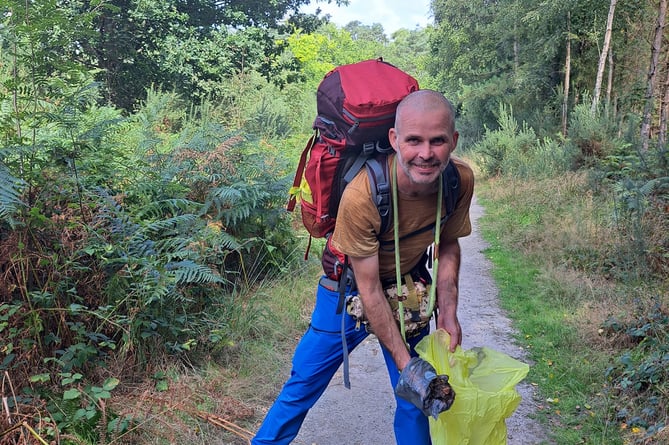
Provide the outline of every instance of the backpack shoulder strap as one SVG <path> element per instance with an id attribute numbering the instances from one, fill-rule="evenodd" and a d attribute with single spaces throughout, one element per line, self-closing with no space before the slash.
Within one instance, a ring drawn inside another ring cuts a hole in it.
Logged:
<path id="1" fill-rule="evenodd" d="M 446 207 L 446 217 L 452 215 L 456 208 L 460 193 L 460 175 L 454 162 L 450 160 L 442 176 L 443 186 L 443 194 Z"/>
<path id="2" fill-rule="evenodd" d="M 381 220 L 380 234 L 384 233 L 389 229 L 391 222 L 391 193 L 389 168 L 386 153 L 376 157 L 368 158 L 365 162 L 369 179 L 372 199 L 378 209 Z"/>

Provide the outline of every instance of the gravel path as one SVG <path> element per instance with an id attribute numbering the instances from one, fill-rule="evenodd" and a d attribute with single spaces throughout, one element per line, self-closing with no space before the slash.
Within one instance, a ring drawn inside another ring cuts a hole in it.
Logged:
<path id="1" fill-rule="evenodd" d="M 307 416 L 300 433 L 293 445 L 385 445 L 394 443 L 393 423 L 394 399 L 379 344 L 375 337 L 371 336 L 350 355 L 350 368 L 351 390 L 344 388 L 342 369 L 337 372 L 326 392 Z M 478 231 L 478 220 L 484 210 L 474 201 L 470 210 L 474 230 L 471 236 L 461 239 L 462 254 L 459 315 L 464 337 L 463 348 L 468 349 L 475 346 L 486 346 L 503 352 L 515 358 L 525 361 L 523 351 L 514 343 L 511 322 L 501 310 L 497 298 L 497 290 L 490 274 L 491 265 L 482 253 L 486 246 Z M 532 386 L 523 381 L 517 388 L 523 399 L 513 416 L 507 419 L 508 445 L 536 445 L 545 440 L 545 433 L 537 422 L 530 418 L 536 407 Z"/>

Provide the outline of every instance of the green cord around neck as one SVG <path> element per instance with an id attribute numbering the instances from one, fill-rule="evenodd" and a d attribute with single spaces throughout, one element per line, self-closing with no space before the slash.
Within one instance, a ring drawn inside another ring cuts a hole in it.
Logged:
<path id="1" fill-rule="evenodd" d="M 406 330 L 404 318 L 404 306 L 402 300 L 403 295 L 401 281 L 402 276 L 400 268 L 399 225 L 397 170 L 396 164 L 397 155 L 394 155 L 392 165 L 392 189 L 393 211 L 393 221 L 396 278 L 398 297 L 398 310 L 399 314 L 400 330 L 402 337 L 406 343 Z M 426 316 L 430 317 L 434 309 L 436 301 L 436 288 L 438 267 L 439 249 L 439 242 L 441 227 L 441 219 L 443 196 L 443 172 L 439 177 L 439 186 L 437 196 L 437 209 L 436 213 L 434 245 L 432 254 L 433 262 L 432 283 L 429 289 L 429 303 Z"/>

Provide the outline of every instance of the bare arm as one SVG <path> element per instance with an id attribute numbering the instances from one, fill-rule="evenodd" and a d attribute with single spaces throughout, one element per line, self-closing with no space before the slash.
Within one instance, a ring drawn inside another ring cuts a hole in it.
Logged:
<path id="1" fill-rule="evenodd" d="M 439 256 L 437 276 L 437 303 L 439 310 L 439 316 L 437 322 L 437 328 L 446 330 L 451 336 L 450 348 L 451 352 L 454 352 L 457 345 L 461 344 L 462 338 L 462 333 L 460 324 L 457 316 L 458 298 L 459 274 L 461 255 L 459 241 L 457 239 L 447 242 L 441 242 L 439 248 Z"/>
<path id="2" fill-rule="evenodd" d="M 383 346 L 390 352 L 399 370 L 402 371 L 411 358 L 409 352 L 400 332 L 389 304 L 385 298 L 379 276 L 379 265 L 377 256 L 361 258 L 350 258 L 360 296 L 366 316 L 369 321 L 374 332 Z"/>

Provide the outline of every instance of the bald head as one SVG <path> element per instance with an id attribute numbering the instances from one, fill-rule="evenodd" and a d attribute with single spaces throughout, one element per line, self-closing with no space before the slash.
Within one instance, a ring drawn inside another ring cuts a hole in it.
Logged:
<path id="1" fill-rule="evenodd" d="M 410 110 L 421 113 L 431 113 L 445 111 L 448 117 L 448 131 L 452 134 L 455 130 L 455 111 L 453 106 L 449 100 L 440 92 L 427 89 L 413 92 L 406 96 L 400 103 L 397 108 L 395 122 L 395 127 L 396 131 L 400 132 L 403 115 L 406 111 Z"/>

